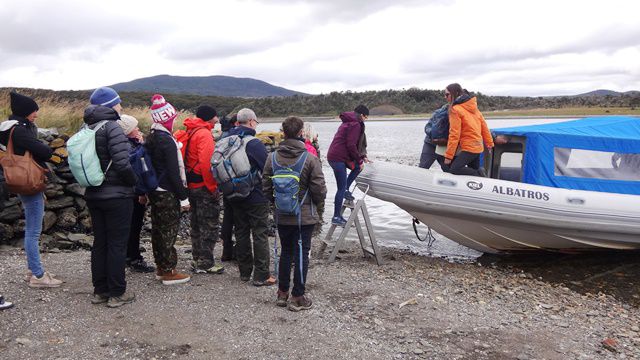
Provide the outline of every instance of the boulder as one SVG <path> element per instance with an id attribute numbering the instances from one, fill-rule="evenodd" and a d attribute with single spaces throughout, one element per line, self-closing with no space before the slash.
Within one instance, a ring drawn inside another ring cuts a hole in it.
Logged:
<path id="1" fill-rule="evenodd" d="M 45 209 L 48 210 L 54 210 L 71 207 L 74 203 L 74 201 L 73 197 L 67 196 L 63 197 L 61 197 L 56 199 L 48 200 L 45 204 Z"/>
<path id="2" fill-rule="evenodd" d="M 1 212 L 0 213 L 0 221 L 3 222 L 11 222 L 18 219 L 22 217 L 22 210 L 20 206 L 18 205 L 12 205 L 14 206 L 5 207 L 5 209 Z"/>
<path id="3" fill-rule="evenodd" d="M 92 225 L 91 218 L 89 217 L 84 217 L 86 218 L 81 218 L 80 223 L 80 224 L 85 231 L 91 231 L 92 229 Z"/>
<path id="4" fill-rule="evenodd" d="M 15 222 L 13 226 L 14 230 L 15 236 L 21 235 L 25 235 L 24 234 L 26 227 L 26 223 L 25 219 L 19 219 L 19 220 Z"/>
<path id="5" fill-rule="evenodd" d="M 62 185 L 55 183 L 48 183 L 45 192 L 45 194 L 48 199 L 51 199 L 56 198 L 63 195 L 64 194 L 63 187 Z"/>
<path id="6" fill-rule="evenodd" d="M 80 184 L 76 183 L 72 183 L 72 184 L 67 185 L 64 189 L 66 192 L 76 196 L 84 197 L 86 188 L 82 187 Z"/>
<path id="7" fill-rule="evenodd" d="M 67 239 L 73 242 L 78 246 L 86 249 L 90 249 L 92 247 L 93 243 L 93 237 L 86 234 L 79 233 L 75 233 L 73 234 L 69 234 Z"/>
<path id="8" fill-rule="evenodd" d="M 64 146 L 65 146 L 65 140 L 61 138 L 57 138 L 51 142 L 50 141 L 49 146 L 54 149 L 60 148 Z"/>
<path id="9" fill-rule="evenodd" d="M 64 208 L 64 209 L 57 213 L 58 219 L 56 225 L 60 228 L 64 229 L 68 229 L 73 227 L 77 225 L 78 214 L 74 207 Z"/>
<path id="10" fill-rule="evenodd" d="M 75 197 L 74 199 L 77 211 L 83 211 L 86 207 L 86 200 L 83 199 L 85 198 L 79 197 Z"/>
<path id="11" fill-rule="evenodd" d="M 6 244 L 7 243 L 14 238 L 15 234 L 14 228 L 12 225 L 4 223 L 0 223 L 0 243 Z"/>
<path id="12" fill-rule="evenodd" d="M 68 156 L 68 152 L 66 148 L 62 147 L 61 147 L 54 150 L 54 155 L 56 155 L 62 158 L 67 158 Z"/>
<path id="13" fill-rule="evenodd" d="M 57 220 L 57 215 L 52 211 L 46 211 L 44 215 L 43 226 L 43 232 L 47 232 L 49 230 L 56 224 Z"/>
<path id="14" fill-rule="evenodd" d="M 42 138 L 47 137 L 51 137 L 58 136 L 59 134 L 58 129 L 56 128 L 38 128 L 38 137 Z"/>

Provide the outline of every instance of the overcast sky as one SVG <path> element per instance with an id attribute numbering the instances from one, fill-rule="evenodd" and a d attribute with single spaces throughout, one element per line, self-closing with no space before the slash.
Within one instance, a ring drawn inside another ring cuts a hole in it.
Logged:
<path id="1" fill-rule="evenodd" d="M 191 76 L 223 75 L 255 78 L 290 89 L 314 94 L 348 90 L 357 91 L 411 88 L 441 89 L 451 82 L 458 82 L 468 89 L 494 95 L 551 95 L 574 94 L 600 89 L 621 91 L 640 90 L 640 1 L 634 0 L 538 0 L 534 1 L 454 0 L 345 0 L 177 1 L 3 0 L 0 9 L 0 86 L 31 87 L 54 89 L 88 89 L 160 74 Z"/>

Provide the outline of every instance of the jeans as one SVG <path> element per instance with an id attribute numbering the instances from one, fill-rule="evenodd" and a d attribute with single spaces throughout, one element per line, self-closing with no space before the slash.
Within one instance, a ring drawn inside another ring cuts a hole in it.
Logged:
<path id="1" fill-rule="evenodd" d="M 278 225 L 278 233 L 280 238 L 281 248 L 281 252 L 280 261 L 278 267 L 278 286 L 280 291 L 284 292 L 288 292 L 290 284 L 290 274 L 292 269 L 291 264 L 294 264 L 293 272 L 294 272 L 293 280 L 294 284 L 291 294 L 295 297 L 301 296 L 305 294 L 305 285 L 307 278 L 309 259 L 309 253 L 311 245 L 311 237 L 315 225 L 301 225 L 302 251 L 302 278 L 300 268 L 300 247 L 298 243 L 300 231 L 298 225 Z"/>
<path id="2" fill-rule="evenodd" d="M 127 253 L 126 258 L 129 262 L 138 260 L 142 260 L 143 258 L 140 252 L 140 234 L 142 229 L 145 211 L 146 211 L 146 206 L 139 203 L 138 199 L 139 198 L 135 197 L 132 202 L 133 209 L 131 221 L 131 225 L 127 249 Z"/>
<path id="3" fill-rule="evenodd" d="M 270 258 L 268 237 L 269 223 L 268 225 L 269 203 L 261 203 L 253 204 L 246 201 L 229 202 L 233 209 L 235 227 L 236 245 L 236 256 L 241 277 L 249 277 L 253 270 L 253 281 L 264 281 L 268 279 L 270 275 Z"/>
<path id="4" fill-rule="evenodd" d="M 333 217 L 341 216 L 342 205 L 344 198 L 345 193 L 349 188 L 361 171 L 361 167 L 356 162 L 355 168 L 351 171 L 347 177 L 346 171 L 347 167 L 345 162 L 339 162 L 329 161 L 329 163 L 334 172 L 334 175 L 336 179 L 337 189 L 336 194 L 334 198 L 334 212 Z"/>
<path id="5" fill-rule="evenodd" d="M 436 145 L 430 143 L 424 142 L 420 158 L 419 165 L 417 165 L 421 168 L 429 169 L 432 165 L 436 159 L 436 152 L 435 154 Z"/>
<path id="6" fill-rule="evenodd" d="M 457 175 L 463 175 L 482 176 L 478 171 L 480 164 L 480 154 L 478 154 L 462 151 L 457 155 L 455 156 L 453 160 L 449 166 L 448 172 Z"/>
<path id="7" fill-rule="evenodd" d="M 91 260 L 92 280 L 95 294 L 101 294 L 115 297 L 123 295 L 126 289 L 125 270 L 127 246 L 131 224 L 131 217 L 133 209 L 133 204 L 130 198 L 122 199 L 96 200 L 87 202 L 92 221 L 94 236 L 94 241 L 91 252 Z"/>
<path id="8" fill-rule="evenodd" d="M 39 250 L 39 239 L 41 234 L 44 214 L 44 198 L 43 193 L 39 193 L 32 195 L 18 195 L 22 203 L 25 214 L 25 227 L 24 248 L 26 253 L 29 270 L 37 277 L 43 277 L 44 271 L 41 262 Z"/>

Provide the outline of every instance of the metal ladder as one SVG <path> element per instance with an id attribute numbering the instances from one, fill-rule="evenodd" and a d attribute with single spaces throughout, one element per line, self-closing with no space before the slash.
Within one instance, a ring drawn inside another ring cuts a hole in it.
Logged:
<path id="1" fill-rule="evenodd" d="M 351 212 L 344 227 L 340 233 L 331 251 L 328 259 L 328 263 L 334 262 L 338 251 L 344 246 L 344 241 L 352 226 L 356 228 L 361 247 L 365 257 L 369 256 L 373 257 L 378 265 L 382 265 L 382 258 L 379 251 L 375 237 L 374 231 L 371 222 L 366 205 L 365 199 L 369 190 L 368 184 L 364 195 L 355 202 L 351 201 L 344 201 L 342 206 L 341 215 L 347 208 L 351 208 Z M 322 255 L 327 247 L 330 243 L 335 231 L 338 226 L 332 223 L 320 249 L 319 254 Z M 366 238 L 359 217 L 361 213 L 368 235 L 368 239 Z"/>

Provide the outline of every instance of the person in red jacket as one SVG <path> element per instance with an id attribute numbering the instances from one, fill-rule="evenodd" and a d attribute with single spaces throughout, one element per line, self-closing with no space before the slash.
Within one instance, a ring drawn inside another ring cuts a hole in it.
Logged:
<path id="1" fill-rule="evenodd" d="M 215 143 L 212 130 L 219 118 L 216 109 L 208 105 L 203 105 L 197 108 L 196 117 L 187 119 L 183 122 L 186 128 L 187 140 L 182 144 L 184 157 L 187 182 L 191 207 L 190 219 L 191 225 L 192 254 L 193 258 L 191 265 L 194 273 L 209 273 L 220 274 L 224 272 L 224 267 L 215 264 L 213 250 L 219 234 L 220 193 L 217 188 L 217 184 L 210 169 L 210 161 L 214 151 Z"/>

